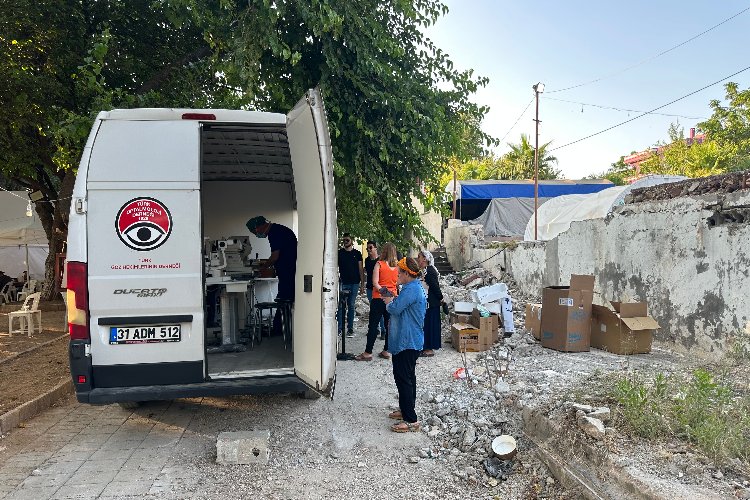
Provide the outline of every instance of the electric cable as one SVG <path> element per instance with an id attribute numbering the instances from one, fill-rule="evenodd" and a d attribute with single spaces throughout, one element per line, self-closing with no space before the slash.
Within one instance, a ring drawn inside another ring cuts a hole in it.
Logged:
<path id="1" fill-rule="evenodd" d="M 526 112 L 534 100 L 534 98 L 532 98 L 518 117 L 514 123 L 510 128 L 500 140 L 499 142 L 502 143 L 505 139 L 515 127 L 523 116 L 524 116 Z"/>
<path id="2" fill-rule="evenodd" d="M 668 106 L 695 94 L 735 76 L 748 70 L 750 66 L 748 66 L 732 74 L 727 76 L 676 99 L 652 109 L 637 116 L 624 121 L 599 131 L 576 140 L 550 149 L 549 151 L 557 150 L 572 145 L 603 133 L 653 113 L 653 112 Z"/>
<path id="3" fill-rule="evenodd" d="M 639 110 L 602 105 L 582 102 L 551 97 L 542 97 L 543 99 L 586 106 L 598 108 L 602 109 L 606 109 L 624 112 L 628 112 L 643 113 L 643 111 Z M 696 120 L 707 120 L 707 117 L 697 116 L 688 116 L 676 114 L 660 113 L 650 113 L 650 114 L 662 116 L 682 118 Z"/>
<path id="4" fill-rule="evenodd" d="M 547 91 L 546 93 L 552 93 L 561 92 L 577 88 L 594 83 L 619 75 L 635 68 L 660 57 L 696 39 L 748 11 L 750 8 L 749 6 L 741 11 L 725 19 L 719 23 L 692 37 L 670 48 L 650 57 L 616 72 L 604 75 L 589 81 L 584 82 L 560 89 Z"/>

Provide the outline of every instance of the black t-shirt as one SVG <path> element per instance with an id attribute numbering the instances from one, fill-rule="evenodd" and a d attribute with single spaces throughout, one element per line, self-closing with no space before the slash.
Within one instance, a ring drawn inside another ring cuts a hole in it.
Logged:
<path id="1" fill-rule="evenodd" d="M 2 274 L 4 275 L 0 275 L 0 289 L 2 289 L 5 284 L 14 280 L 9 276 Z"/>
<path id="2" fill-rule="evenodd" d="M 286 270 L 291 270 L 292 274 L 296 271 L 297 251 L 297 240 L 296 236 L 292 230 L 285 226 L 273 223 L 268 233 L 268 238 L 270 246 L 271 252 L 279 250 L 279 257 L 275 264 L 278 273 L 279 269 Z"/>
<path id="3" fill-rule="evenodd" d="M 368 256 L 365 260 L 364 265 L 366 273 L 366 289 L 373 289 L 373 274 L 374 268 L 380 258 L 373 259 Z"/>
<path id="4" fill-rule="evenodd" d="M 360 251 L 356 249 L 348 251 L 342 248 L 340 248 L 338 252 L 338 264 L 340 280 L 341 284 L 357 284 L 361 282 L 361 279 L 359 269 L 359 265 L 362 261 L 362 255 Z"/>

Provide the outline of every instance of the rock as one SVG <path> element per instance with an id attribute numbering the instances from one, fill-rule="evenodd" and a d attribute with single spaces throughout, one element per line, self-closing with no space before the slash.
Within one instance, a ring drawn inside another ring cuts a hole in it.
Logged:
<path id="1" fill-rule="evenodd" d="M 428 437 L 433 438 L 434 438 L 438 437 L 441 433 L 442 432 L 438 429 L 432 429 L 427 433 Z"/>
<path id="2" fill-rule="evenodd" d="M 443 403 L 441 402 L 445 401 L 445 396 L 441 394 L 440 394 L 436 396 L 435 395 L 434 402 L 438 404 Z"/>
<path id="3" fill-rule="evenodd" d="M 721 471 L 716 471 L 713 475 L 714 478 L 717 479 L 723 479 L 724 475 L 723 474 Z"/>
<path id="4" fill-rule="evenodd" d="M 465 474 L 468 476 L 474 476 L 476 473 L 476 469 L 473 467 L 470 466 L 465 469 Z"/>
<path id="5" fill-rule="evenodd" d="M 491 487 L 496 487 L 499 483 L 494 477 L 489 479 L 488 484 Z"/>
<path id="6" fill-rule="evenodd" d="M 421 449 L 419 453 L 420 458 L 428 458 L 430 457 L 430 453 L 428 449 Z"/>
<path id="7" fill-rule="evenodd" d="M 578 419 L 578 425 L 586 434 L 595 439 L 600 440 L 604 439 L 605 433 L 605 429 L 604 424 L 600 420 L 586 416 L 581 417 L 583 418 Z"/>
<path id="8" fill-rule="evenodd" d="M 498 394 L 504 394 L 509 392 L 510 390 L 510 385 L 506 382 L 502 380 L 497 380 L 499 381 L 495 384 L 494 389 Z"/>
<path id="9" fill-rule="evenodd" d="M 545 481 L 548 487 L 549 486 L 553 486 L 555 483 L 555 479 L 552 477 L 547 477 Z"/>
<path id="10" fill-rule="evenodd" d="M 580 404 L 573 402 L 566 402 L 565 405 L 570 407 L 576 410 L 577 411 L 579 410 L 584 412 L 588 414 L 594 411 L 593 407 L 589 405 Z"/>
<path id="11" fill-rule="evenodd" d="M 461 445 L 461 449 L 465 451 L 471 448 L 476 440 L 476 431 L 473 425 L 468 425 L 464 431 L 462 440 Z"/>
<path id="12" fill-rule="evenodd" d="M 360 468 L 365 467 L 365 463 L 361 461 L 357 463 L 357 467 Z"/>
<path id="13" fill-rule="evenodd" d="M 595 418 L 603 422 L 608 422 L 611 417 L 611 413 L 609 408 L 605 407 L 599 407 L 586 415 L 592 418 Z"/>
<path id="14" fill-rule="evenodd" d="M 414 464 L 419 463 L 420 459 L 420 458 L 416 456 L 411 456 L 413 457 L 409 457 L 408 461 L 410 462 L 408 463 L 412 463 Z"/>
<path id="15" fill-rule="evenodd" d="M 434 427 L 443 425 L 443 421 L 437 416 L 431 416 L 429 420 L 429 425 L 433 426 Z"/>

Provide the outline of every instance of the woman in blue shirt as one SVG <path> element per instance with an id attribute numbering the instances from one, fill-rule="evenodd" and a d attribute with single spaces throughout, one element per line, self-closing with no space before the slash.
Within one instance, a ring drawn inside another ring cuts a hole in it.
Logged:
<path id="1" fill-rule="evenodd" d="M 419 280 L 420 268 L 413 258 L 402 258 L 398 263 L 398 283 L 402 288 L 397 297 L 383 297 L 390 315 L 389 348 L 392 358 L 394 379 L 399 393 L 399 410 L 390 413 L 389 418 L 403 420 L 390 428 L 395 432 L 420 431 L 420 423 L 415 411 L 416 395 L 416 376 L 415 372 L 416 362 L 423 348 L 424 338 L 423 326 L 427 303 L 424 290 Z"/>

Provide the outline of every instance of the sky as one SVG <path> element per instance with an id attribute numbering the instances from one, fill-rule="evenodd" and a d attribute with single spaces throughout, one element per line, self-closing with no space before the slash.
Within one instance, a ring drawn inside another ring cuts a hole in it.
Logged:
<path id="1" fill-rule="evenodd" d="M 565 178 L 574 179 L 604 172 L 622 156 L 649 148 L 659 141 L 667 141 L 669 124 L 679 122 L 688 136 L 690 128 L 711 116 L 709 101 L 724 98 L 724 81 L 658 111 L 683 117 L 649 115 L 574 145 L 564 145 L 641 114 L 552 100 L 557 99 L 641 111 L 649 111 L 750 66 L 750 53 L 747 49 L 750 30 L 750 9 L 690 42 L 654 59 L 656 55 L 686 41 L 749 7 L 750 1 L 734 0 L 709 1 L 637 0 L 618 2 L 607 0 L 536 0 L 444 0 L 450 11 L 426 32 L 436 45 L 448 53 L 458 69 L 473 69 L 477 75 L 489 77 L 489 84 L 474 95 L 474 102 L 491 107 L 482 125 L 484 131 L 499 139 L 507 135 L 502 145 L 495 150 L 499 155 L 508 150 L 507 142 L 518 143 L 522 132 L 534 139 L 534 102 L 514 127 L 510 129 L 535 95 L 531 86 L 541 81 L 546 88 L 539 101 L 540 144 L 551 141 L 550 152 L 559 159 L 558 166 Z M 750 69 L 730 79 L 744 89 L 750 87 Z M 600 78 L 607 77 L 597 82 L 558 92 L 553 91 Z"/>

